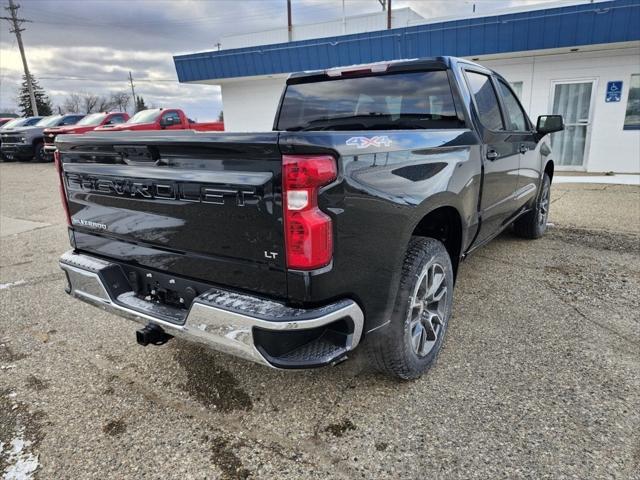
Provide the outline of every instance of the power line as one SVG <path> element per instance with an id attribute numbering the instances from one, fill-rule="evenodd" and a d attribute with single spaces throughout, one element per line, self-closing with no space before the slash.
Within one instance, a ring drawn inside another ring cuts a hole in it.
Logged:
<path id="1" fill-rule="evenodd" d="M 74 76 L 42 76 L 42 75 L 38 77 L 41 79 L 53 80 L 76 81 L 105 82 L 115 82 L 120 80 L 115 79 L 103 78 L 82 77 Z M 161 78 L 150 78 L 136 78 L 135 81 L 138 82 L 154 83 L 158 82 L 163 83 L 175 83 L 178 81 L 175 79 Z"/>
<path id="2" fill-rule="evenodd" d="M 21 32 L 25 30 L 21 25 L 32 21 L 22 18 L 18 18 L 17 11 L 21 6 L 14 4 L 13 0 L 9 0 L 9 6 L 4 9 L 9 11 L 11 16 L 9 17 L 0 17 L 2 19 L 9 21 L 13 27 L 10 31 L 15 34 L 21 56 L 29 94 L 32 112 L 34 116 L 38 116 L 38 110 L 31 76 L 29 70 L 22 40 Z"/>

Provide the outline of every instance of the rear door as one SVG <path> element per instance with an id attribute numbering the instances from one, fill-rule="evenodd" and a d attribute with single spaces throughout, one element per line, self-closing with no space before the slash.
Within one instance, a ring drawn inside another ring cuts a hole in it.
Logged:
<path id="1" fill-rule="evenodd" d="M 480 212 L 482 220 L 482 224 L 477 241 L 481 242 L 495 235 L 504 225 L 513 214 L 516 209 L 514 198 L 517 187 L 520 156 L 518 141 L 505 129 L 505 120 L 502 115 L 495 84 L 491 75 L 483 71 L 467 68 L 465 74 L 475 110 L 479 128 L 483 138 L 484 148 L 484 171 Z"/>
<path id="2" fill-rule="evenodd" d="M 532 125 L 517 97 L 508 84 L 500 78 L 496 79 L 502 103 L 504 116 L 506 123 L 506 129 L 511 135 L 511 140 L 518 148 L 520 155 L 520 164 L 518 174 L 518 182 L 515 196 L 516 208 L 524 206 L 536 195 L 541 176 L 542 167 L 539 153 L 536 148 L 538 142 Z"/>
<path id="3" fill-rule="evenodd" d="M 277 144 L 278 134 L 211 134 L 187 131 L 168 132 L 144 131 L 145 132 L 91 133 L 80 136 L 60 136 L 58 143 L 75 242 L 78 250 L 197 280 L 284 297 L 286 293 L 281 196 L 281 157 Z"/>

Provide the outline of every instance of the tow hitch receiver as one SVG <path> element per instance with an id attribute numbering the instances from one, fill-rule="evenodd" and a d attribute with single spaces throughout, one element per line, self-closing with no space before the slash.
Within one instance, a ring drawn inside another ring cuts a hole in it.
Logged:
<path id="1" fill-rule="evenodd" d="M 142 346 L 146 346 L 150 344 L 157 345 L 162 345 L 174 337 L 168 334 L 160 327 L 156 325 L 150 323 L 142 329 L 136 330 L 136 339 L 138 344 Z"/>

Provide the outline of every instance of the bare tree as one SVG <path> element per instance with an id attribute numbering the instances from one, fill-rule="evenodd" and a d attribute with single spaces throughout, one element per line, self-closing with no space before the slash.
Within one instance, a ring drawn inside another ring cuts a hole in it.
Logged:
<path id="1" fill-rule="evenodd" d="M 87 113 L 104 112 L 116 109 L 120 111 L 126 111 L 131 98 L 125 91 L 121 92 L 113 92 L 107 97 L 86 92 L 72 93 L 66 97 L 61 107 L 65 112 L 72 113 Z"/>
<path id="2" fill-rule="evenodd" d="M 78 113 L 81 111 L 82 99 L 81 95 L 77 93 L 72 93 L 67 96 L 64 101 L 62 105 L 62 111 L 69 113 Z"/>
<path id="3" fill-rule="evenodd" d="M 100 110 L 95 109 L 100 101 L 100 97 L 96 95 L 88 93 L 84 93 L 82 97 L 82 107 L 83 113 L 92 113 Z"/>
<path id="4" fill-rule="evenodd" d="M 111 108 L 117 109 L 122 112 L 127 111 L 128 106 L 130 102 L 130 95 L 126 92 L 123 91 L 119 92 L 115 92 L 111 93 L 110 97 L 110 101 L 112 106 Z"/>
<path id="5" fill-rule="evenodd" d="M 113 109 L 115 107 L 111 98 L 107 98 L 103 96 L 99 96 L 98 101 L 96 105 L 95 112 L 107 112 Z"/>

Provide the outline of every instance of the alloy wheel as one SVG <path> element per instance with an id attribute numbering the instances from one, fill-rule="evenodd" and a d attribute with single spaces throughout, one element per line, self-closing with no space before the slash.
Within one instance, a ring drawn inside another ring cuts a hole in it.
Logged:
<path id="1" fill-rule="evenodd" d="M 409 312 L 409 328 L 412 350 L 419 357 L 423 357 L 429 354 L 434 347 L 439 337 L 442 333 L 446 316 L 448 285 L 445 270 L 439 263 L 429 263 L 423 270 L 419 277 L 411 299 L 411 306 Z"/>
<path id="2" fill-rule="evenodd" d="M 542 226 L 546 225 L 549 211 L 550 199 L 550 185 L 546 181 L 543 185 L 543 189 L 538 205 L 538 225 Z"/>

